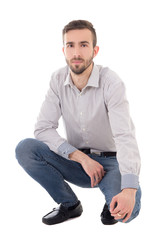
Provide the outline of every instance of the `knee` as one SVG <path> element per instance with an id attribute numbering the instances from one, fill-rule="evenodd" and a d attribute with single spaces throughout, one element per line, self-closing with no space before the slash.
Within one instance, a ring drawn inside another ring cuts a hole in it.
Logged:
<path id="1" fill-rule="evenodd" d="M 33 150 L 34 142 L 37 140 L 30 138 L 26 138 L 28 139 L 25 139 L 19 142 L 17 146 L 16 147 L 15 151 L 16 159 L 17 159 L 19 164 L 24 167 L 29 160 L 29 156 L 32 154 Z"/>
<path id="2" fill-rule="evenodd" d="M 130 223 L 132 221 L 139 215 L 140 209 L 136 210 L 138 211 L 132 213 L 131 217 L 125 222 L 123 223 Z M 122 220 L 119 221 L 122 222 Z"/>

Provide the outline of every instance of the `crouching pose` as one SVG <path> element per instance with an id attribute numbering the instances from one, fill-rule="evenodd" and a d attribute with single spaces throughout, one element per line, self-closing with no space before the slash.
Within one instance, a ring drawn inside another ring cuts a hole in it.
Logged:
<path id="1" fill-rule="evenodd" d="M 45 189 L 59 206 L 46 215 L 42 219 L 43 223 L 51 225 L 63 222 L 70 218 L 74 218 L 81 215 L 83 210 L 81 203 L 69 185 L 69 182 L 83 188 L 99 188 L 104 195 L 105 200 L 101 215 L 101 219 L 102 223 L 108 225 L 117 223 L 119 221 L 124 222 L 128 222 L 132 220 L 138 215 L 140 210 L 141 190 L 139 184 L 140 158 L 137 143 L 135 137 L 135 129 L 129 113 L 129 108 L 125 93 L 125 87 L 123 81 L 109 68 L 94 64 L 93 59 L 98 53 L 97 39 L 95 30 L 93 26 L 90 22 L 81 20 L 71 22 L 64 27 L 63 32 L 63 52 L 68 65 L 53 73 L 50 83 L 50 87 L 43 104 L 35 127 L 35 139 L 26 139 L 21 141 L 16 148 L 16 158 L 25 171 Z M 66 132 L 66 139 L 62 138 L 57 132 L 58 122 L 62 115 Z"/>

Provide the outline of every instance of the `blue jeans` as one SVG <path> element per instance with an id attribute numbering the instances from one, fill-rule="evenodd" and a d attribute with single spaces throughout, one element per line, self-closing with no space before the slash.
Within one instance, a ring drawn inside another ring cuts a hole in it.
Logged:
<path id="1" fill-rule="evenodd" d="M 16 157 L 19 163 L 29 175 L 45 188 L 50 195 L 58 204 L 62 203 L 66 207 L 72 206 L 79 201 L 77 197 L 70 187 L 67 182 L 71 183 L 84 188 L 91 188 L 91 183 L 90 178 L 85 172 L 80 164 L 74 161 L 68 160 L 58 155 L 49 149 L 47 145 L 42 142 L 35 139 L 29 139 L 31 138 L 20 141 L 16 148 Z M 101 157 L 94 154 L 88 154 L 89 157 L 97 161 L 103 166 L 106 173 L 102 180 L 96 187 L 99 187 L 103 194 L 104 194 L 107 205 L 110 206 L 111 201 L 114 196 L 121 192 L 121 176 L 118 163 L 116 157 Z M 140 208 L 141 190 L 139 188 L 136 194 L 136 201 L 134 209 L 130 218 L 128 222 L 135 218 L 139 214 Z"/>

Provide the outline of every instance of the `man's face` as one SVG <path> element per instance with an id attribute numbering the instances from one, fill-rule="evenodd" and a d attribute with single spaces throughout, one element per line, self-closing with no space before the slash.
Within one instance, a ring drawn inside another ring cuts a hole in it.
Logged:
<path id="1" fill-rule="evenodd" d="M 64 35 L 64 45 L 63 50 L 66 60 L 66 61 L 72 72 L 76 74 L 80 74 L 84 72 L 92 63 L 93 62 L 93 58 L 97 55 L 98 51 L 99 48 L 97 47 L 93 48 L 93 39 L 91 31 L 87 29 L 83 29 L 79 30 L 71 30 Z"/>

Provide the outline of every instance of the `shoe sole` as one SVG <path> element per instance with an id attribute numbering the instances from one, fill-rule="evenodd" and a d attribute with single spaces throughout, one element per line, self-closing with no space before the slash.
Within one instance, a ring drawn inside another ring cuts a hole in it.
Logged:
<path id="1" fill-rule="evenodd" d="M 113 225 L 117 223 L 119 222 L 116 220 L 111 220 L 107 221 L 106 219 L 101 219 L 102 223 L 105 225 Z"/>

